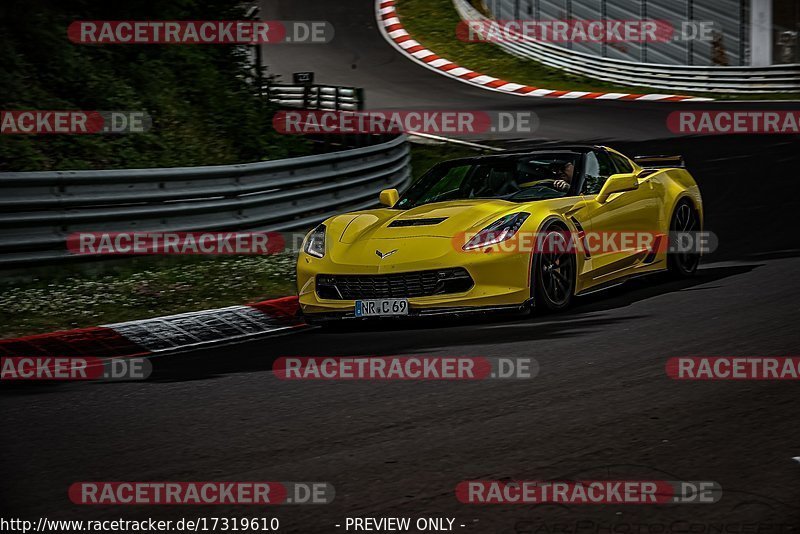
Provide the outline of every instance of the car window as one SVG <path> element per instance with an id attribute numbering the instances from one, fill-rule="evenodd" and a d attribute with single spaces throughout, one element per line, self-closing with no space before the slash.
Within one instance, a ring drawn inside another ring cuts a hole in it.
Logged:
<path id="1" fill-rule="evenodd" d="M 451 167 L 443 167 L 439 169 L 434 168 L 428 176 L 423 177 L 421 181 L 425 180 L 430 182 L 430 187 L 426 190 L 424 189 L 426 184 L 418 183 L 413 187 L 422 188 L 421 197 L 416 201 L 419 205 L 440 200 L 446 200 L 450 197 L 458 197 L 464 181 L 471 167 L 470 165 L 460 165 Z M 395 207 L 400 208 L 405 208 L 412 203 L 408 197 L 404 197 Z"/>
<path id="2" fill-rule="evenodd" d="M 586 167 L 584 180 L 582 194 L 589 195 L 598 194 L 603 185 L 610 175 L 615 173 L 615 169 L 611 160 L 605 152 L 594 151 L 588 153 L 586 159 Z"/>
<path id="3" fill-rule="evenodd" d="M 414 183 L 394 207 L 398 209 L 409 209 L 429 203 L 456 200 L 497 198 L 517 202 L 525 202 L 563 197 L 573 190 L 573 175 L 580 176 L 576 173 L 582 154 L 575 152 L 559 151 L 507 157 L 479 158 L 468 162 L 456 161 L 435 166 Z"/>
<path id="4" fill-rule="evenodd" d="M 449 169 L 446 174 L 439 183 L 431 189 L 431 193 L 435 196 L 440 194 L 459 189 L 470 168 L 467 164 Z"/>
<path id="5" fill-rule="evenodd" d="M 633 168 L 629 161 L 625 158 L 610 151 L 609 156 L 615 165 L 618 173 L 633 173 Z"/>
<path id="6" fill-rule="evenodd" d="M 519 189 L 514 179 L 515 175 L 513 163 L 509 163 L 499 164 L 498 163 L 485 165 L 476 165 L 471 175 L 462 188 L 462 195 L 466 198 L 498 197 L 506 194 L 515 192 Z"/>

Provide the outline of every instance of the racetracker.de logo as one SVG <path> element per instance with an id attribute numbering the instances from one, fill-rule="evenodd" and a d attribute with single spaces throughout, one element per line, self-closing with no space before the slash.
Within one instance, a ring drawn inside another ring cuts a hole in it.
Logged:
<path id="1" fill-rule="evenodd" d="M 458 39 L 467 42 L 516 42 L 529 40 L 543 42 L 561 43 L 574 42 L 610 43 L 632 42 L 636 43 L 647 42 L 666 42 L 673 39 L 674 27 L 667 21 L 646 19 L 640 20 L 591 20 L 569 19 L 567 20 L 463 20 L 457 25 L 456 34 Z"/>
<path id="2" fill-rule="evenodd" d="M 172 255 L 265 255 L 281 253 L 285 250 L 286 241 L 280 233 L 274 232 L 78 232 L 69 235 L 66 241 L 68 250 L 73 254 L 84 255 L 127 255 L 131 254 Z"/>
<path id="3" fill-rule="evenodd" d="M 678 27 L 666 20 L 648 19 L 615 20 L 611 19 L 543 19 L 501 20 L 475 19 L 460 21 L 456 27 L 456 37 L 463 42 L 524 42 L 528 41 L 558 43 L 642 43 L 685 42 L 691 41 L 712 42 L 715 36 L 719 34 L 713 21 L 682 21 Z"/>
<path id="4" fill-rule="evenodd" d="M 0 112 L 0 134 L 107 134 L 140 133 L 148 131 L 152 125 L 152 120 L 146 112 L 140 111 L 97 111 L 5 110 Z"/>
<path id="5" fill-rule="evenodd" d="M 570 504 L 650 504 L 699 503 L 708 504 L 716 502 L 721 498 L 721 488 L 718 483 L 711 481 L 596 480 L 566 481 L 542 481 L 530 480 L 512 481 L 490 480 L 472 480 L 459 483 L 455 491 L 457 499 L 463 504 L 534 504 L 547 503 Z"/>
<path id="6" fill-rule="evenodd" d="M 68 491 L 70 502 L 81 505 L 236 505 L 329 504 L 335 498 L 335 490 L 332 484 L 325 482 L 292 482 L 254 481 L 238 482 L 231 481 L 179 482 L 78 482 L 71 485 Z"/>
<path id="7" fill-rule="evenodd" d="M 732 357 L 678 357 L 670 358 L 666 364 L 666 373 L 671 379 L 704 381 L 719 380 L 800 380 L 800 357 Z"/>
<path id="8" fill-rule="evenodd" d="M 344 111 L 298 110 L 296 111 L 278 111 L 273 118 L 273 126 L 277 132 L 284 134 L 312 135 L 319 134 L 386 134 L 417 133 L 447 135 L 451 136 L 496 133 L 512 133 L 529 134 L 535 132 L 539 126 L 539 118 L 534 112 L 480 111 L 454 110 L 390 110 Z"/>
<path id="9" fill-rule="evenodd" d="M 276 377 L 283 380 L 470 380 L 496 379 L 531 379 L 538 375 L 539 367 L 538 362 L 532 358 L 496 358 L 474 357 L 388 356 L 390 357 L 282 357 L 275 361 L 273 370 Z"/>
<path id="10" fill-rule="evenodd" d="M 0 358 L 0 380 L 31 380 L 35 381 L 48 380 L 62 381 L 81 380 L 144 380 L 152 373 L 152 366 L 149 360 L 141 358 L 126 358 L 104 359 L 93 357 L 82 357 L 34 356 L 32 357 L 6 357 Z"/>
<path id="11" fill-rule="evenodd" d="M 325 21 L 268 21 L 238 20 L 232 21 L 210 20 L 140 20 L 94 21 L 73 21 L 67 29 L 68 39 L 75 44 L 243 44 L 247 45 L 291 43 L 306 44 L 318 44 L 330 42 L 333 37 L 333 26 Z"/>
<path id="12" fill-rule="evenodd" d="M 718 249 L 718 239 L 713 232 L 672 232 L 668 233 L 643 231 L 588 231 L 570 232 L 566 231 L 550 232 L 521 232 L 511 233 L 506 229 L 501 230 L 485 230 L 478 232 L 460 232 L 451 239 L 454 250 L 472 253 L 483 253 L 487 252 L 516 254 L 520 253 L 585 255 L 586 257 L 632 251 L 654 254 L 660 253 L 677 254 L 706 254 Z"/>
<path id="13" fill-rule="evenodd" d="M 800 111 L 780 110 L 765 111 L 761 110 L 719 111 L 706 110 L 704 111 L 675 111 L 669 114 L 667 121 L 667 127 L 671 132 L 681 134 L 710 134 L 714 135 L 737 134 L 800 134 Z"/>

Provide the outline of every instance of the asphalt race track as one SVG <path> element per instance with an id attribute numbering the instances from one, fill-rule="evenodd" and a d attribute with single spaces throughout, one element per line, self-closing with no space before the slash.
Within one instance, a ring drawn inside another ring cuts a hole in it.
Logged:
<path id="1" fill-rule="evenodd" d="M 503 141 L 507 147 L 520 148 L 561 140 L 605 141 L 629 153 L 683 153 L 702 190 L 707 210 L 707 228 L 718 235 L 721 247 L 705 261 L 696 277 L 682 282 L 653 277 L 579 299 L 570 311 L 555 315 L 391 324 L 329 332 L 313 329 L 298 334 L 153 359 L 154 374 L 147 382 L 73 384 L 3 388 L 0 415 L 4 438 L 0 443 L 0 502 L 19 517 L 81 518 L 280 517 L 282 532 L 337 532 L 347 516 L 455 516 L 456 530 L 485 533 L 540 532 L 667 532 L 659 524 L 702 534 L 723 523 L 734 534 L 760 522 L 763 532 L 798 532 L 800 522 L 800 431 L 797 382 L 685 382 L 668 379 L 664 366 L 672 356 L 797 356 L 800 343 L 800 240 L 797 236 L 799 145 L 797 137 L 757 136 L 665 139 L 664 117 L 677 104 L 546 101 L 488 93 L 432 73 L 399 55 L 378 34 L 371 0 L 341 2 L 285 0 L 263 7 L 265 18 L 329 20 L 337 27 L 337 39 L 330 47 L 286 47 L 265 57 L 278 73 L 314 69 L 318 82 L 365 86 L 372 107 L 444 106 L 535 110 L 542 119 L 541 137 Z M 80 480 L 260 480 L 329 481 L 336 487 L 336 501 L 326 506 L 237 507 L 76 507 L 67 500 L 67 486 Z M 644 506 L 469 506 L 456 501 L 455 484 L 470 479 L 576 479 L 714 480 L 723 486 L 722 500 L 715 504 Z M 402 355 L 535 357 L 540 365 L 539 377 L 525 381 L 437 382 L 288 382 L 275 379 L 270 368 L 278 356 Z"/>
<path id="2" fill-rule="evenodd" d="M 320 331 L 154 360 L 154 378 L 146 383 L 74 385 L 10 392 L 3 399 L 2 502 L 19 515 L 70 518 L 158 517 L 165 519 L 199 515 L 278 516 L 289 532 L 334 532 L 345 516 L 447 515 L 478 532 L 513 532 L 520 521 L 545 522 L 549 525 L 587 519 L 609 523 L 632 522 L 800 522 L 797 455 L 796 388 L 792 382 L 677 382 L 665 377 L 665 359 L 683 355 L 783 355 L 795 352 L 798 340 L 796 321 L 800 291 L 791 281 L 800 266 L 796 257 L 708 265 L 691 282 L 642 281 L 584 299 L 568 314 L 519 320 L 432 324 L 368 331 L 324 333 Z M 66 487 L 78 480 L 220 480 L 322 480 L 334 483 L 338 495 L 331 506 L 266 509 L 202 509 L 131 507 L 77 509 L 67 501 Z M 714 480 L 723 486 L 723 499 L 715 505 L 623 506 L 594 507 L 470 506 L 457 503 L 452 490 L 461 479 L 539 478 Z M 535 356 L 542 369 L 533 381 L 394 383 L 284 382 L 271 375 L 271 363 L 278 355 L 406 355 Z"/>

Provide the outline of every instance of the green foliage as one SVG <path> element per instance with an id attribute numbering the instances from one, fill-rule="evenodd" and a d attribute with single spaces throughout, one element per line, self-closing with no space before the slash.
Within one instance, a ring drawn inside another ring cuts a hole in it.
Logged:
<path id="1" fill-rule="evenodd" d="M 253 73 L 245 47 L 229 45 L 89 45 L 69 42 L 66 27 L 75 20 L 232 20 L 244 18 L 245 7 L 225 0 L 175 0 L 170 2 L 87 0 L 3 0 L 0 7 L 0 109 L 81 110 L 113 110 L 146 111 L 154 122 L 149 132 L 118 135 L 5 135 L 0 138 L 0 171 L 127 168 L 239 163 L 303 155 L 310 151 L 306 142 L 274 133 L 271 123 L 275 109 L 258 96 L 249 80 Z"/>
<path id="2" fill-rule="evenodd" d="M 15 277 L 0 278 L 0 339 L 9 337 L 132 320 L 227 306 L 295 294 L 295 255 L 287 253 L 269 256 L 181 256 L 128 258 L 119 261 L 45 267 L 29 269 Z"/>

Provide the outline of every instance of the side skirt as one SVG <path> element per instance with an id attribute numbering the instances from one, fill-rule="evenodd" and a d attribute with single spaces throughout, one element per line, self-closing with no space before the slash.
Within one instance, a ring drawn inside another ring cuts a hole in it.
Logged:
<path id="1" fill-rule="evenodd" d="M 666 268 L 649 271 L 642 273 L 636 273 L 617 279 L 600 284 L 587 289 L 575 294 L 575 296 L 583 296 L 607 290 L 622 285 L 627 282 L 634 279 L 641 278 L 662 273 L 667 272 Z"/>

